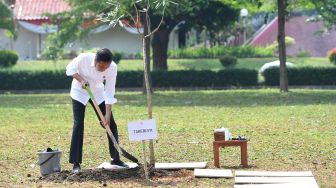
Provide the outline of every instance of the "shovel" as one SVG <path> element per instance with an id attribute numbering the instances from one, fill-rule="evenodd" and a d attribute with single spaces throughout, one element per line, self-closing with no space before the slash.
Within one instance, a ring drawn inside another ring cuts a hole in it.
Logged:
<path id="1" fill-rule="evenodd" d="M 120 155 L 122 155 L 126 158 L 138 164 L 139 164 L 139 162 L 137 158 L 136 158 L 132 155 L 122 148 L 120 147 L 112 133 L 111 129 L 110 129 L 109 125 L 107 125 L 105 118 L 100 109 L 97 103 L 96 102 L 92 92 L 88 84 L 87 86 L 86 84 L 85 88 L 89 95 L 94 105 L 94 107 L 98 113 L 99 116 L 104 126 L 106 131 L 111 139 L 114 145 L 114 146 Z"/>

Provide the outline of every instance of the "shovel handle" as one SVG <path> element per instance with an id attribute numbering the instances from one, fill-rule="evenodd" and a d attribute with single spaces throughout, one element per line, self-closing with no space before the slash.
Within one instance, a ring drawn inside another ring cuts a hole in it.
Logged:
<path id="1" fill-rule="evenodd" d="M 106 120 L 99 107 L 89 86 L 90 85 L 85 85 L 85 88 L 89 95 L 94 105 L 94 107 L 98 113 L 99 116 L 106 130 L 106 131 L 109 135 L 115 147 L 121 155 L 123 153 L 120 148 L 114 136 L 113 135 L 112 131 L 110 129 L 109 124 L 108 126 Z"/>

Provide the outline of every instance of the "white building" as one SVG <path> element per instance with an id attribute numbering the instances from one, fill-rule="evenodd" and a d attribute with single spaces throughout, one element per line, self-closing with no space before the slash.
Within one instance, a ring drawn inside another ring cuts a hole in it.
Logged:
<path id="1" fill-rule="evenodd" d="M 48 33 L 56 31 L 56 27 L 47 27 L 44 25 L 50 23 L 50 20 L 42 14 L 46 13 L 58 13 L 71 9 L 63 0 L 15 0 L 14 13 L 18 33 L 18 38 L 14 41 L 7 38 L 4 31 L 0 29 L 0 49 L 11 49 L 18 52 L 20 60 L 36 59 L 39 57 L 45 46 L 45 41 Z M 101 48 L 105 47 L 119 52 L 123 52 L 126 54 L 134 54 L 142 51 L 142 42 L 135 28 L 126 27 L 122 24 L 118 24 L 113 28 L 107 25 L 98 28 L 91 32 L 85 40 L 76 42 L 66 47 L 67 50 L 79 51 L 81 49 Z M 170 36 L 169 49 L 178 48 L 178 41 L 177 32 L 175 29 Z"/>

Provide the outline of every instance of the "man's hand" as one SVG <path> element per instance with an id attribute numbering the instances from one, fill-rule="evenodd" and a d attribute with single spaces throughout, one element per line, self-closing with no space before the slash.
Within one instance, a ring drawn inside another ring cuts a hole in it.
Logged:
<path id="1" fill-rule="evenodd" d="M 81 84 L 82 88 L 85 89 L 86 89 L 86 86 L 89 86 L 89 82 L 82 79 Z"/>
<path id="2" fill-rule="evenodd" d="M 74 78 L 79 82 L 81 83 L 81 87 L 84 89 L 86 89 L 86 86 L 90 85 L 89 84 L 89 82 L 85 80 L 77 73 L 76 72 L 73 76 L 72 74 L 73 78 Z"/>
<path id="3" fill-rule="evenodd" d="M 105 117 L 105 119 L 107 126 L 110 126 L 111 113 L 110 115 L 106 114 Z"/>

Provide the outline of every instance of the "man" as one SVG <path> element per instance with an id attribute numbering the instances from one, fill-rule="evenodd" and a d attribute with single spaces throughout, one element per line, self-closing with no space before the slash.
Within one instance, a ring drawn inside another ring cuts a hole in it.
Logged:
<path id="1" fill-rule="evenodd" d="M 107 123 L 109 125 L 112 132 L 118 142 L 118 130 L 112 114 L 112 105 L 118 101 L 114 97 L 117 72 L 117 65 L 112 60 L 113 56 L 110 50 L 106 48 L 102 49 L 98 50 L 96 54 L 92 53 L 83 53 L 79 55 L 68 64 L 66 68 L 66 74 L 74 78 L 72 82 L 70 95 L 72 100 L 74 123 L 71 143 L 70 152 L 70 157 L 69 162 L 73 164 L 73 172 L 77 173 L 81 171 L 82 155 L 84 124 L 85 109 L 88 102 L 93 106 L 93 103 L 85 89 L 85 86 L 88 85 L 92 91 L 97 103 L 100 109 L 104 115 Z M 109 150 L 111 158 L 111 164 L 126 167 L 128 166 L 120 160 L 119 154 L 108 135 Z M 96 110 L 95 109 L 98 119 L 100 120 Z"/>

